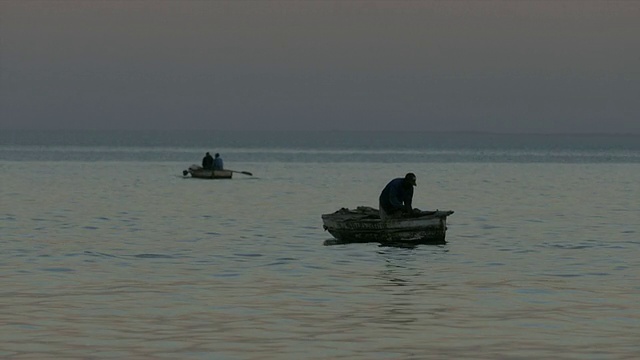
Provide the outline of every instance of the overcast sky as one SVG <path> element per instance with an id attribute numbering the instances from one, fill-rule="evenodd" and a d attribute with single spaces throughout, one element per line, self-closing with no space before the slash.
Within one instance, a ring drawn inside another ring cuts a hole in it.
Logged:
<path id="1" fill-rule="evenodd" d="M 0 0 L 0 128 L 87 129 L 371 130 L 530 132 L 571 132 L 640 133 L 640 1 L 244 1 L 134 0 L 110 1 Z"/>

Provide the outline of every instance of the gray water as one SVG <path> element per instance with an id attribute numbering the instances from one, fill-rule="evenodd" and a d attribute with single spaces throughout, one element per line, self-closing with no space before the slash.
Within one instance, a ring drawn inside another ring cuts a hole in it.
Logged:
<path id="1" fill-rule="evenodd" d="M 423 359 L 462 358 L 485 359 L 632 359 L 640 356 L 640 187 L 640 151 L 611 142 L 611 146 L 569 146 L 557 148 L 536 142 L 526 146 L 488 144 L 473 152 L 467 142 L 410 149 L 398 143 L 375 147 L 330 144 L 307 147 L 288 143 L 248 146 L 221 145 L 227 168 L 254 173 L 254 177 L 238 173 L 230 180 L 201 180 L 182 177 L 181 172 L 205 152 L 219 149 L 170 144 L 136 145 L 28 143 L 13 140 L 0 143 L 0 276 L 0 359 Z M 393 247 L 367 244 L 324 245 L 332 237 L 322 229 L 320 215 L 345 207 L 376 204 L 378 193 L 388 180 L 412 170 L 419 177 L 413 205 L 422 209 L 455 210 L 449 221 L 446 246 Z M 46 154 L 50 161 L 36 161 L 34 153 Z M 458 161 L 434 159 L 441 152 Z M 263 154 L 257 161 L 249 161 L 250 154 Z M 149 152 L 157 154 L 161 160 L 148 160 Z"/>

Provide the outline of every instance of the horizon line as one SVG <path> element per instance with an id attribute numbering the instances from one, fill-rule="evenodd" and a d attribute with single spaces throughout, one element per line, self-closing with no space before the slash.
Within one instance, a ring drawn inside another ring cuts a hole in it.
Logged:
<path id="1" fill-rule="evenodd" d="M 1 131 L 22 132 L 134 132 L 214 132 L 216 131 L 228 133 L 301 133 L 413 133 L 436 134 L 464 134 L 487 135 L 563 135 L 586 136 L 602 135 L 613 136 L 639 136 L 640 132 L 549 132 L 507 131 L 503 132 L 499 131 L 463 130 L 371 130 L 335 129 L 272 129 L 268 130 L 260 129 L 195 129 L 197 128 L 187 129 L 168 128 L 160 129 L 127 129 L 123 128 L 113 129 L 94 129 L 84 128 L 68 129 L 60 128 L 44 129 L 22 128 L 6 128 L 0 127 Z"/>

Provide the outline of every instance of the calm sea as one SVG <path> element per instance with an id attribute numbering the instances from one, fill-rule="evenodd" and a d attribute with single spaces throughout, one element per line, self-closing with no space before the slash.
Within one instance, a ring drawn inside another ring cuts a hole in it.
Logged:
<path id="1" fill-rule="evenodd" d="M 640 354 L 640 136 L 451 134 L 326 132 L 322 133 L 282 132 L 0 132 L 0 359 L 605 359 L 636 359 Z M 376 206 L 378 194 L 387 181 L 411 171 L 418 175 L 414 205 L 422 209 L 455 210 L 449 220 L 446 246 L 421 245 L 411 248 L 362 244 L 324 245 L 332 237 L 322 229 L 321 215 L 343 207 Z M 200 161 L 206 151 L 221 153 L 228 169 L 252 172 L 252 177 L 237 172 L 232 180 L 201 180 L 182 177 L 182 170 Z"/>

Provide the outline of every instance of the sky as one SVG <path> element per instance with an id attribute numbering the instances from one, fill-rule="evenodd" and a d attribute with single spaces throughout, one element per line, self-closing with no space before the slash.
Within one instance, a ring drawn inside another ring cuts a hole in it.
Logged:
<path id="1" fill-rule="evenodd" d="M 455 1 L 345 1 L 67 0 L 0 0 L 0 129 L 264 130 L 391 131 L 474 131 L 508 133 L 595 133 L 640 134 L 640 1 Z"/>

